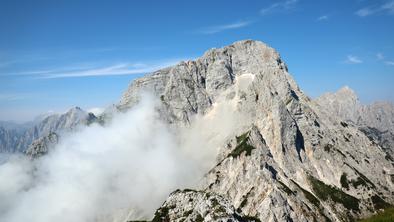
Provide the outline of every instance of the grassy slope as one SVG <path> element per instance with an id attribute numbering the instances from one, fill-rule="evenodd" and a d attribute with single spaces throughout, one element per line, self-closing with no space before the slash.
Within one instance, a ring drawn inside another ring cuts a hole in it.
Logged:
<path id="1" fill-rule="evenodd" d="M 383 212 L 381 212 L 371 217 L 366 219 L 360 220 L 360 222 L 393 222 L 394 220 L 394 207 L 390 207 L 392 208 L 388 208 Z"/>

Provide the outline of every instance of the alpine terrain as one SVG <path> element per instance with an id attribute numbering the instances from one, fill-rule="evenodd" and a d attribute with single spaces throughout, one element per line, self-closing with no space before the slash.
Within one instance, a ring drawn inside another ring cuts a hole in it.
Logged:
<path id="1" fill-rule="evenodd" d="M 43 145 L 48 142 L 48 138 L 52 138 L 51 141 L 54 141 L 54 138 L 58 136 L 57 133 L 67 132 L 71 131 L 80 125 L 87 125 L 97 120 L 96 115 L 87 112 L 78 107 L 74 107 L 62 114 L 53 114 L 46 116 L 39 117 L 35 121 L 25 124 L 19 125 L 15 124 L 11 125 L 7 124 L 0 124 L 0 153 L 12 153 L 25 152 L 29 155 L 35 156 L 40 154 L 33 151 L 38 149 L 38 144 Z M 41 149 L 42 154 L 47 152 Z"/>
<path id="2" fill-rule="evenodd" d="M 206 156 L 213 160 L 190 189 L 174 189 L 154 214 L 148 216 L 131 207 L 124 212 L 114 215 L 113 221 L 192 221 L 262 221 L 266 222 L 287 221 L 353 221 L 368 217 L 390 207 L 394 202 L 394 104 L 381 102 L 370 105 L 362 105 L 353 91 L 348 86 L 335 93 L 329 93 L 313 100 L 303 93 L 289 73 L 287 66 L 276 50 L 259 41 L 243 40 L 221 48 L 209 50 L 196 60 L 180 62 L 176 65 L 159 70 L 132 81 L 117 105 L 97 117 L 78 108 L 74 108 L 66 113 L 47 117 L 31 126 L 19 130 L 9 127 L 0 127 L 0 151 L 5 152 L 23 152 L 34 160 L 40 159 L 57 144 L 65 131 L 69 132 L 79 126 L 96 122 L 105 126 L 117 112 L 125 112 L 134 108 L 141 102 L 146 93 L 153 94 L 159 104 L 156 108 L 158 118 L 166 123 L 176 132 L 197 129 L 199 133 L 207 135 L 190 142 L 194 145 L 193 156 L 209 148 L 215 150 L 216 155 Z M 100 161 L 106 167 L 114 165 L 100 157 Z M 94 165 L 85 164 L 83 170 L 93 168 L 99 171 Z M 123 135 L 115 132 L 114 137 L 120 140 Z M 118 180 L 118 173 L 109 179 Z M 194 127 L 203 121 L 203 127 Z M 100 193 L 104 200 L 108 196 Z M 72 160 L 79 159 L 71 155 Z M 97 144 L 101 143 L 97 136 Z"/>
<path id="3" fill-rule="evenodd" d="M 201 57 L 193 61 L 182 62 L 174 66 L 159 70 L 132 82 L 117 107 L 121 110 L 126 110 L 138 103 L 140 94 L 145 91 L 153 92 L 162 104 L 159 111 L 162 119 L 175 126 L 189 126 L 196 116 L 211 116 L 223 104 L 230 104 L 226 111 L 242 118 L 228 134 L 226 142 L 217 147 L 218 151 L 215 165 L 208 171 L 196 190 L 175 190 L 156 212 L 152 221 L 352 221 L 358 218 L 363 218 L 388 207 L 394 203 L 394 171 L 392 158 L 394 109 L 392 105 L 378 103 L 368 106 L 360 105 L 354 93 L 347 87 L 334 94 L 327 94 L 314 101 L 304 94 L 290 75 L 285 63 L 274 49 L 259 41 L 245 40 L 222 48 L 209 50 Z"/>

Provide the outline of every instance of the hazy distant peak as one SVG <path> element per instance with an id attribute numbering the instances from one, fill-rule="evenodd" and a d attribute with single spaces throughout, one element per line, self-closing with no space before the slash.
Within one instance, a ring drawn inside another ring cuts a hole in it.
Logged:
<path id="1" fill-rule="evenodd" d="M 315 101 L 324 109 L 321 109 L 328 113 L 333 114 L 343 120 L 349 120 L 361 126 L 368 126 L 373 127 L 383 132 L 387 130 L 394 132 L 394 104 L 390 102 L 382 101 L 378 101 L 371 104 L 361 104 L 356 93 L 349 86 L 345 86 L 334 93 L 327 93 L 319 97 Z"/>
<path id="2" fill-rule="evenodd" d="M 355 91 L 348 86 L 344 86 L 335 93 L 338 97 L 346 97 L 353 100 L 357 100 L 357 101 L 359 100 L 357 95 Z"/>

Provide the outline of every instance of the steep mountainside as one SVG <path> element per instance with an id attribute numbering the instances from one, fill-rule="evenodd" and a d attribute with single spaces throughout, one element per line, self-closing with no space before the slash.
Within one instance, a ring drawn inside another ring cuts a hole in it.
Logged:
<path id="1" fill-rule="evenodd" d="M 334 93 L 327 93 L 317 98 L 315 102 L 320 106 L 320 110 L 324 110 L 327 115 L 333 115 L 340 118 L 336 119 L 346 122 L 348 124 L 353 124 L 363 132 L 373 141 L 379 144 L 387 153 L 390 160 L 394 155 L 394 104 L 387 102 L 376 102 L 369 105 L 365 105 L 361 104 L 357 96 L 353 90 L 346 86 Z"/>
<path id="2" fill-rule="evenodd" d="M 257 218 L 262 221 L 350 221 L 354 218 L 364 217 L 394 202 L 394 170 L 392 161 L 386 157 L 382 147 L 372 141 L 356 127 L 350 124 L 340 124 L 340 119 L 322 110 L 320 106 L 310 100 L 299 88 L 288 72 L 287 67 L 275 50 L 258 41 L 245 40 L 219 49 L 209 50 L 200 58 L 157 71 L 147 76 L 134 81 L 124 94 L 118 107 L 126 110 L 138 102 L 140 94 L 146 91 L 151 91 L 163 102 L 160 111 L 162 118 L 176 126 L 188 126 L 196 115 L 210 116 L 222 104 L 230 104 L 231 108 L 227 112 L 234 113 L 245 118 L 229 133 L 227 142 L 218 147 L 217 163 L 202 180 L 198 193 L 189 198 L 191 194 L 187 192 L 174 192 L 157 212 L 162 218 L 177 218 L 173 221 L 197 221 L 191 218 L 199 217 L 199 221 L 211 221 L 214 209 L 202 210 L 199 206 L 209 205 L 210 199 L 201 198 L 201 193 L 219 195 L 221 204 L 227 201 L 231 206 L 225 205 L 226 212 L 222 218 L 233 217 L 231 209 L 235 209 L 240 218 Z M 354 113 L 340 110 L 352 118 Z M 192 216 L 181 214 L 190 210 Z M 169 204 L 172 210 L 163 211 Z M 162 219 L 156 221 L 169 221 Z"/>
<path id="3" fill-rule="evenodd" d="M 17 152 L 25 152 L 27 148 L 31 145 L 33 141 L 38 140 L 45 141 L 41 139 L 46 137 L 52 133 L 62 133 L 60 132 L 71 130 L 81 124 L 88 124 L 96 120 L 96 117 L 91 113 L 85 111 L 78 107 L 74 107 L 65 113 L 61 114 L 56 114 L 50 115 L 46 117 L 29 127 L 24 128 L 20 129 L 0 127 L 0 152 L 6 152 L 10 153 Z"/>

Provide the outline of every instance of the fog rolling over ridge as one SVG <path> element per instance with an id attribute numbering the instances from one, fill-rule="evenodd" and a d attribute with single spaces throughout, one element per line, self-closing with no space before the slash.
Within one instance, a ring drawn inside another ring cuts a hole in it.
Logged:
<path id="1" fill-rule="evenodd" d="M 97 124 L 82 128 L 71 134 L 64 136 L 54 150 L 42 157 L 31 161 L 24 156 L 14 156 L 6 163 L 0 166 L 0 218 L 4 221 L 12 222 L 27 221 L 35 222 L 58 221 L 111 221 L 117 218 L 125 218 L 128 213 L 134 218 L 150 218 L 155 210 L 174 189 L 185 187 L 194 187 L 214 163 L 216 154 L 215 143 L 222 143 L 225 138 L 226 134 L 217 134 L 218 126 L 226 133 L 226 127 L 230 128 L 235 115 L 219 107 L 210 117 L 210 121 L 206 121 L 203 117 L 197 117 L 191 126 L 181 132 L 160 120 L 156 100 L 146 93 L 142 98 L 139 104 L 128 112 L 116 114 L 109 124 L 104 127 Z"/>
<path id="2" fill-rule="evenodd" d="M 7 178 L 0 185 L 0 219 L 11 222 L 28 221 L 38 222 L 57 221 L 98 222 L 104 221 L 121 222 L 133 220 L 174 221 L 232 221 L 236 222 L 283 221 L 352 221 L 369 216 L 394 205 L 394 160 L 392 156 L 392 140 L 385 140 L 387 136 L 393 135 L 392 128 L 374 128 L 387 119 L 394 123 L 393 106 L 379 106 L 379 108 L 358 109 L 356 98 L 348 107 L 351 89 L 344 89 L 344 96 L 327 96 L 313 101 L 300 89 L 277 51 L 261 41 L 243 40 L 224 47 L 211 49 L 195 60 L 181 62 L 173 66 L 161 69 L 131 82 L 118 104 L 107 109 L 102 115 L 61 134 L 53 139 L 46 137 L 36 140 L 22 156 L 13 155 L 8 161 L 0 166 L 0 178 Z M 365 121 L 355 121 L 340 115 L 343 111 L 351 116 L 362 116 Z M 380 121 L 368 122 L 369 116 L 379 116 Z M 366 117 L 361 111 L 365 109 L 371 110 Z M 340 110 L 339 115 L 331 115 Z"/>

